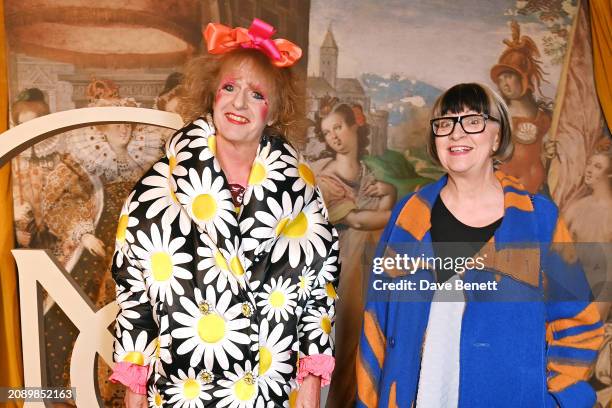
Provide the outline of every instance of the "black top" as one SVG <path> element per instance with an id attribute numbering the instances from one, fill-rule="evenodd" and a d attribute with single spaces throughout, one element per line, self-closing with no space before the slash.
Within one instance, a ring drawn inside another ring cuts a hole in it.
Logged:
<path id="1" fill-rule="evenodd" d="M 483 227 L 472 227 L 465 224 L 460 221 L 451 213 L 443 202 L 439 195 L 431 212 L 431 228 L 430 232 L 436 258 L 446 258 L 471 257 L 477 253 L 491 238 L 496 230 L 501 224 L 503 217 L 488 225 Z M 455 271 L 451 269 L 437 270 L 437 282 L 445 282 L 454 275 Z"/>

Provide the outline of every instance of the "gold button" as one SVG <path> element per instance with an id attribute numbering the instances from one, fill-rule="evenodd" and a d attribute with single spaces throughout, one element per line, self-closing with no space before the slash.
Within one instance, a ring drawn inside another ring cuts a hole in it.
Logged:
<path id="1" fill-rule="evenodd" d="M 251 372 L 247 372 L 243 378 L 244 378 L 244 382 L 248 385 L 252 385 L 255 383 L 255 379 L 252 373 Z"/>
<path id="2" fill-rule="evenodd" d="M 205 370 L 200 374 L 200 378 L 201 380 L 204 384 L 208 384 L 210 383 L 214 380 L 214 376 L 210 371 L 206 370 Z"/>
<path id="3" fill-rule="evenodd" d="M 253 312 L 251 305 L 247 302 L 244 302 L 242 305 L 242 314 L 246 317 L 248 317 L 252 316 Z"/>
<path id="4" fill-rule="evenodd" d="M 201 313 L 205 315 L 210 313 L 212 308 L 211 307 L 210 303 L 206 302 L 208 301 L 204 301 L 199 304 L 199 309 Z"/>

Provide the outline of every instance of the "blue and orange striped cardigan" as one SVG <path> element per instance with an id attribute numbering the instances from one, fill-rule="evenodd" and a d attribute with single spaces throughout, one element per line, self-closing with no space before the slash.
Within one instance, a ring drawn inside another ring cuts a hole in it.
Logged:
<path id="1" fill-rule="evenodd" d="M 597 309 L 590 301 L 590 289 L 570 245 L 556 247 L 552 244 L 571 242 L 568 230 L 560 219 L 556 205 L 541 195 L 530 196 L 516 179 L 497 172 L 497 176 L 503 186 L 505 210 L 503 221 L 492 239 L 493 252 L 499 256 L 482 270 L 469 270 L 464 275 L 464 281 L 475 282 L 497 281 L 500 291 L 474 295 L 467 294 L 460 343 L 460 371 L 459 406 L 473 408 L 557 407 L 586 408 L 595 404 L 595 394 L 586 380 L 603 338 L 603 329 Z M 431 296 L 413 302 L 390 293 L 385 301 L 378 294 L 376 299 L 368 295 L 357 365 L 358 390 L 357 407 L 412 407 L 416 398 L 422 348 L 429 315 Z M 404 198 L 395 208 L 378 246 L 376 256 L 392 256 L 414 250 L 413 245 L 419 245 L 419 251 L 431 252 L 430 222 L 431 208 L 447 181 L 445 177 Z M 386 270 L 381 276 L 388 280 L 410 279 L 434 281 L 432 271 L 421 269 L 415 274 L 403 275 L 395 270 Z M 509 293 L 525 295 L 522 299 L 510 298 L 503 302 L 494 297 Z M 574 294 L 570 299 L 559 294 L 563 291 Z"/>

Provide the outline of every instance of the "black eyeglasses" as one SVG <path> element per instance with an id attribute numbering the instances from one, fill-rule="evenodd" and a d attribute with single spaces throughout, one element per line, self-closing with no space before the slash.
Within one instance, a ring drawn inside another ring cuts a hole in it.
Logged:
<path id="1" fill-rule="evenodd" d="M 484 114 L 471 114 L 460 116 L 454 116 L 435 118 L 430 121 L 434 135 L 437 137 L 442 137 L 450 135 L 454 130 L 456 122 L 459 123 L 462 129 L 468 134 L 472 134 L 479 133 L 485 130 L 487 120 L 491 120 L 499 122 L 499 120 L 487 114 L 483 113 Z"/>

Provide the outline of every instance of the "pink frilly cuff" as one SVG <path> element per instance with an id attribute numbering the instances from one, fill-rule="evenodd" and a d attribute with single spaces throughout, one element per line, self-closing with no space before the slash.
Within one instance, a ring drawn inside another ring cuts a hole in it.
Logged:
<path id="1" fill-rule="evenodd" d="M 301 385 L 305 377 L 309 375 L 319 376 L 321 379 L 321 387 L 329 385 L 331 380 L 331 376 L 335 366 L 335 358 L 331 356 L 322 354 L 318 354 L 316 355 L 304 356 L 299 361 L 299 366 L 297 376 L 297 382 Z"/>
<path id="2" fill-rule="evenodd" d="M 142 366 L 124 361 L 115 364 L 112 375 L 108 379 L 114 383 L 121 383 L 129 388 L 134 393 L 147 395 L 147 382 L 149 374 L 149 366 Z"/>

